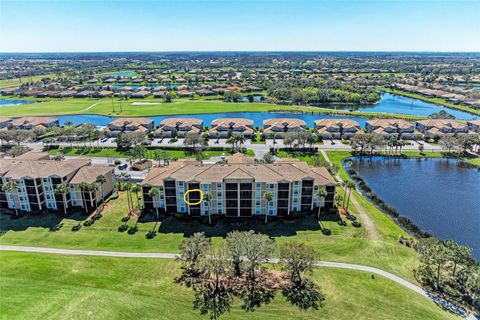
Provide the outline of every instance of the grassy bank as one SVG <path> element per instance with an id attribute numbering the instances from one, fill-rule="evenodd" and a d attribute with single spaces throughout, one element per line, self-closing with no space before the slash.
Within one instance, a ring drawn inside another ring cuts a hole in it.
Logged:
<path id="1" fill-rule="evenodd" d="M 191 290 L 173 283 L 173 278 L 179 274 L 179 263 L 172 260 L 66 256 L 42 254 L 0 252 L 0 287 L 2 291 L 0 298 L 0 309 L 4 319 L 133 319 L 200 319 L 198 311 L 192 309 L 193 294 Z M 238 302 L 233 305 L 231 312 L 224 315 L 221 319 L 393 319 L 459 319 L 440 308 L 431 301 L 391 281 L 379 276 L 372 280 L 370 274 L 356 271 L 325 268 L 318 268 L 311 278 L 320 285 L 326 296 L 325 307 L 317 311 L 301 311 L 285 302 L 279 295 L 269 304 L 252 313 L 247 313 L 241 309 Z"/>
<path id="2" fill-rule="evenodd" d="M 304 106 L 291 106 L 262 103 L 230 103 L 218 100 L 201 100 L 177 99 L 171 103 L 164 103 L 162 99 L 155 99 L 151 98 L 143 99 L 132 99 L 122 102 L 122 113 L 119 112 L 120 106 L 118 101 L 115 102 L 115 113 L 112 109 L 112 101 L 110 98 L 98 99 L 87 98 L 83 99 L 75 98 L 68 98 L 64 99 L 31 99 L 40 101 L 36 103 L 17 106 L 5 106 L 0 109 L 0 115 L 8 117 L 33 116 L 75 115 L 78 114 L 93 114 L 111 116 L 144 116 L 167 115 L 196 114 L 216 113 L 247 112 L 281 112 L 322 114 L 352 116 L 359 117 L 380 118 L 384 117 L 410 120 L 421 119 L 426 117 L 398 114 L 385 114 L 370 112 L 364 112 L 337 110 L 327 108 Z"/>
<path id="3" fill-rule="evenodd" d="M 448 108 L 464 111 L 470 113 L 474 115 L 480 115 L 480 110 L 474 109 L 470 107 L 464 105 L 456 104 L 449 102 L 442 98 L 427 97 L 420 94 L 401 90 L 388 88 L 384 87 L 379 87 L 379 90 L 389 93 L 395 94 L 428 102 L 435 104 L 444 106 Z"/>
<path id="4" fill-rule="evenodd" d="M 20 78 L 17 77 L 12 79 L 4 79 L 0 80 L 0 89 L 12 87 L 19 86 L 26 83 L 26 82 L 30 82 L 30 77 L 24 76 L 25 77 L 21 77 L 21 81 L 20 82 Z M 55 74 L 48 74 L 44 75 L 40 75 L 32 76 L 31 79 L 34 82 L 40 81 L 41 79 L 46 78 L 56 78 Z"/>

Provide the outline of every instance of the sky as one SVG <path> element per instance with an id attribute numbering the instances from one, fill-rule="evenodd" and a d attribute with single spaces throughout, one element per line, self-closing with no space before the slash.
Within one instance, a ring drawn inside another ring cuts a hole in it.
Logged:
<path id="1" fill-rule="evenodd" d="M 255 0 L 47 0 L 0 0 L 0 52 L 102 52 L 125 51 L 475 51 L 480 52 L 480 0 Z"/>

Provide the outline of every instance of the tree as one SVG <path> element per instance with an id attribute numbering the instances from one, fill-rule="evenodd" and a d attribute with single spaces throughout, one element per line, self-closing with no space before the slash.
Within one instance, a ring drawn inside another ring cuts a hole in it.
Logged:
<path id="1" fill-rule="evenodd" d="M 2 187 L 2 190 L 7 193 L 11 193 L 13 194 L 18 188 L 18 186 L 15 181 L 8 181 L 4 183 Z M 16 202 L 14 199 L 14 203 L 15 215 L 18 216 L 18 211 Z"/>
<path id="2" fill-rule="evenodd" d="M 11 147 L 9 151 L 8 149 L 8 154 L 10 154 L 10 156 L 14 157 L 14 158 L 19 156 L 29 151 L 30 150 L 27 146 L 23 145 L 18 145 Z"/>
<path id="3" fill-rule="evenodd" d="M 194 233 L 191 237 L 185 238 L 181 243 L 179 248 L 180 250 L 180 257 L 185 263 L 191 267 L 194 267 L 200 258 L 204 256 L 211 246 L 211 242 L 210 238 L 207 238 L 204 233 Z"/>
<path id="4" fill-rule="evenodd" d="M 89 184 L 86 182 L 81 182 L 79 185 L 80 191 L 81 189 L 82 201 L 85 211 L 85 213 L 88 214 L 87 202 L 86 199 L 85 192 L 89 191 Z"/>
<path id="5" fill-rule="evenodd" d="M 263 197 L 265 200 L 267 205 L 266 206 L 265 218 L 265 222 L 266 224 L 268 220 L 268 216 L 270 207 L 270 203 L 273 199 L 273 193 L 269 191 L 265 191 L 267 192 L 264 192 Z"/>
<path id="6" fill-rule="evenodd" d="M 241 276 L 243 268 L 242 263 L 242 258 L 245 253 L 245 238 L 254 231 L 247 232 L 233 231 L 228 233 L 226 239 L 226 244 L 230 257 L 232 261 L 234 271 L 234 275 L 237 277 Z"/>
<path id="7" fill-rule="evenodd" d="M 139 198 L 138 194 L 141 192 L 141 188 L 139 184 L 135 183 L 131 185 L 131 192 L 133 192 L 137 201 L 137 208 L 140 212 L 141 207 Z M 133 206 L 133 200 L 132 202 L 132 208 Z"/>
<path id="8" fill-rule="evenodd" d="M 466 290 L 469 295 L 471 300 L 471 304 L 474 309 L 478 310 L 477 304 L 478 296 L 478 295 L 480 291 L 480 266 L 478 265 L 470 267 L 469 271 L 469 275 L 466 284 Z"/>
<path id="9" fill-rule="evenodd" d="M 449 152 L 458 147 L 458 139 L 452 136 L 445 136 L 439 140 L 439 143 L 441 147 Z"/>
<path id="10" fill-rule="evenodd" d="M 200 134 L 195 132 L 191 132 L 193 133 L 187 133 L 185 136 L 183 144 L 186 146 L 198 151 L 197 148 L 202 146 L 204 144 L 204 140 Z"/>
<path id="11" fill-rule="evenodd" d="M 104 175 L 100 175 L 96 177 L 96 182 L 98 185 L 100 189 L 101 194 L 102 208 L 103 209 L 105 203 L 104 198 L 104 185 L 107 181 L 105 176 Z"/>
<path id="12" fill-rule="evenodd" d="M 283 244 L 280 248 L 280 262 L 282 265 L 282 269 L 287 272 L 291 281 L 296 284 L 301 283 L 303 279 L 301 274 L 308 273 L 312 273 L 317 257 L 313 248 L 303 243 L 291 242 Z"/>
<path id="13" fill-rule="evenodd" d="M 436 285 L 437 289 L 440 289 L 440 282 L 441 270 L 445 263 L 448 262 L 449 257 L 449 253 L 447 248 L 441 241 L 433 237 L 420 239 L 418 246 L 418 251 L 420 252 L 422 261 L 428 264 L 432 264 L 436 266 Z"/>
<path id="14" fill-rule="evenodd" d="M 263 159 L 264 162 L 270 164 L 275 162 L 275 159 L 272 153 L 270 152 L 268 152 L 264 154 Z"/>
<path id="15" fill-rule="evenodd" d="M 232 291 L 224 282 L 225 274 L 231 263 L 225 253 L 225 249 L 221 248 L 218 250 L 211 250 L 208 254 L 204 255 L 200 261 L 201 268 L 203 272 L 203 281 L 195 287 L 195 292 L 194 309 L 198 309 L 202 315 L 208 314 L 211 319 L 218 319 L 221 315 L 230 310 L 231 303 L 233 302 L 233 296 Z"/>
<path id="16" fill-rule="evenodd" d="M 67 201 L 66 194 L 69 193 L 69 189 L 67 185 L 63 183 L 59 184 L 58 184 L 55 189 L 55 194 L 60 195 L 62 195 L 63 202 L 64 216 L 68 215 L 67 214 Z"/>
<path id="17" fill-rule="evenodd" d="M 320 219 L 321 206 L 320 205 L 320 199 L 324 199 L 322 200 L 325 201 L 325 199 L 328 194 L 325 188 L 319 188 L 317 191 L 317 195 L 319 203 L 318 208 L 318 213 L 317 218 Z"/>
<path id="18" fill-rule="evenodd" d="M 346 189 L 348 189 L 348 195 L 346 207 L 347 213 L 348 211 L 351 195 L 351 191 L 355 188 L 355 183 L 349 180 L 347 181 L 346 182 Z"/>
<path id="19" fill-rule="evenodd" d="M 153 187 L 149 190 L 148 194 L 152 199 L 153 206 L 155 207 L 157 222 L 159 219 L 159 213 L 158 209 L 159 205 L 159 201 L 156 203 L 158 197 L 160 193 L 158 188 L 154 187 Z M 156 225 L 155 223 L 154 230 Z"/>
<path id="20" fill-rule="evenodd" d="M 466 246 L 460 245 L 454 241 L 452 240 L 448 240 L 444 242 L 447 249 L 448 249 L 449 259 L 454 263 L 452 272 L 452 276 L 455 276 L 457 265 L 466 263 L 471 259 L 472 253 L 472 248 L 470 248 Z"/>

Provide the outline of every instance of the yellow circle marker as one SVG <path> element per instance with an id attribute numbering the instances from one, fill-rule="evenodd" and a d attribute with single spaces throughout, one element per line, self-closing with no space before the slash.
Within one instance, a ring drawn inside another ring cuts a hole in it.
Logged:
<path id="1" fill-rule="evenodd" d="M 186 192 L 183 197 L 186 204 L 191 206 L 194 205 L 200 205 L 203 200 L 204 194 L 203 196 L 203 191 L 200 189 L 191 189 Z M 200 197 L 199 201 L 193 203 L 188 201 L 187 198 L 188 193 L 190 193 L 191 192 L 198 192 L 200 193 Z"/>

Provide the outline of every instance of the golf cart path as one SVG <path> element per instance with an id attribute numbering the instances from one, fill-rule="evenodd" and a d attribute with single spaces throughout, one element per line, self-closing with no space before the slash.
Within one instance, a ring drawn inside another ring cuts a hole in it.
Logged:
<path id="1" fill-rule="evenodd" d="M 153 253 L 131 252 L 100 251 L 94 250 L 78 250 L 40 247 L 22 246 L 0 245 L 0 251 L 7 251 L 24 252 L 69 255 L 90 256 L 112 257 L 135 258 L 155 258 L 174 259 L 179 258 L 179 254 L 167 253 Z M 382 276 L 403 286 L 425 297 L 433 300 L 444 307 L 466 318 L 473 320 L 476 318 L 466 313 L 461 309 L 427 292 L 420 287 L 408 281 L 386 271 L 377 268 L 355 264 L 324 261 L 317 261 L 315 265 L 321 267 L 339 268 L 367 272 L 371 273 L 373 278 L 374 274 Z M 269 262 L 275 264 L 280 261 L 277 259 L 270 259 Z"/>
<path id="2" fill-rule="evenodd" d="M 352 197 L 351 195 L 351 201 L 353 205 L 357 208 L 358 212 L 363 223 L 368 236 L 373 240 L 377 240 L 379 238 L 378 233 L 374 224 L 374 223 L 370 217 L 369 217 L 364 208 L 358 201 L 355 196 L 354 194 Z M 320 150 L 321 153 L 325 160 L 331 165 L 332 165 L 332 163 L 329 158 L 325 150 Z M 336 172 L 335 176 L 336 180 L 342 184 L 343 180 Z"/>
<path id="3" fill-rule="evenodd" d="M 89 110 L 100 103 L 102 102 L 97 102 L 79 111 L 87 111 Z"/>

